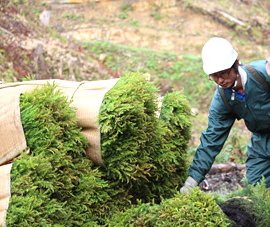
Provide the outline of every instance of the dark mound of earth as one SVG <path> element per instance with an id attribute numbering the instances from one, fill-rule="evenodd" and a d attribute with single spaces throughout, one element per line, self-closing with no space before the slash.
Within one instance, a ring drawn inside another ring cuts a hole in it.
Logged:
<path id="1" fill-rule="evenodd" d="M 226 194 L 235 191 L 240 188 L 244 187 L 244 183 L 243 180 L 245 176 L 245 171 L 241 170 L 231 170 L 233 171 L 217 172 L 212 172 L 206 175 L 205 180 L 201 182 L 199 186 L 202 191 L 214 193 L 219 193 Z M 226 201 L 226 203 L 220 205 L 220 207 L 230 220 L 234 222 L 235 226 L 240 227 L 255 227 L 256 225 L 255 218 L 244 209 L 242 205 L 241 206 L 242 201 L 237 199 L 233 199 Z"/>
<path id="2" fill-rule="evenodd" d="M 256 227 L 256 225 L 255 218 L 246 211 L 245 210 L 241 204 L 241 200 L 236 199 L 232 199 L 221 205 L 220 206 L 220 207 L 227 216 L 228 218 L 234 222 L 237 227 Z"/>

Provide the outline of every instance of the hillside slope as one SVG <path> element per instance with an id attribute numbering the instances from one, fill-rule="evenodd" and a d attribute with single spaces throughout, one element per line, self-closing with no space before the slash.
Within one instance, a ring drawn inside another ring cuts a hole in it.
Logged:
<path id="1" fill-rule="evenodd" d="M 88 0 L 9 0 L 0 2 L 0 78 L 3 83 L 23 80 L 32 78 L 39 79 L 57 78 L 69 80 L 99 80 L 119 77 L 127 71 L 139 71 L 143 73 L 149 73 L 151 80 L 159 85 L 161 95 L 174 89 L 181 90 L 188 98 L 192 107 L 198 114 L 194 120 L 193 133 L 190 145 L 195 147 L 199 142 L 199 132 L 205 128 L 207 121 L 207 112 L 215 84 L 208 81 L 208 77 L 204 74 L 200 55 L 203 44 L 212 36 L 221 36 L 230 40 L 239 53 L 240 60 L 244 63 L 270 56 L 269 15 L 270 4 L 263 0 L 215 1 L 207 0 L 140 0 L 125 0 L 121 1 L 99 0 L 92 1 Z M 247 133 L 244 124 L 240 120 L 238 130 L 233 133 L 238 139 L 231 138 L 231 145 L 241 151 L 241 145 L 237 145 Z M 41 22 L 41 18 L 46 18 L 46 14 L 50 16 L 47 25 Z M 230 160 L 230 156 L 226 154 L 226 160 Z"/>
<path id="2" fill-rule="evenodd" d="M 206 40 L 213 36 L 220 36 L 230 39 L 239 52 L 239 57 L 246 61 L 270 55 L 269 43 L 269 3 L 264 5 L 262 1 L 253 1 L 249 0 L 241 1 L 199 1 L 156 1 L 98 1 L 81 4 L 63 4 L 59 1 L 40 1 L 40 4 L 32 0 L 9 1 L 1 2 L 0 16 L 1 60 L 0 65 L 2 73 L 1 79 L 8 82 L 16 80 L 20 80 L 28 75 L 34 75 L 38 78 L 53 78 L 57 77 L 69 79 L 100 79 L 104 77 L 118 77 L 129 67 L 123 67 L 120 72 L 106 66 L 106 53 L 99 53 L 98 58 L 96 52 L 83 49 L 82 42 L 101 40 L 107 42 L 131 47 L 193 55 L 199 56 L 202 46 Z M 39 19 L 44 15 L 44 11 L 50 14 L 49 24 L 45 27 Z M 81 2 L 79 1 L 61 1 L 64 2 Z M 79 72 L 74 77 L 74 70 Z"/>

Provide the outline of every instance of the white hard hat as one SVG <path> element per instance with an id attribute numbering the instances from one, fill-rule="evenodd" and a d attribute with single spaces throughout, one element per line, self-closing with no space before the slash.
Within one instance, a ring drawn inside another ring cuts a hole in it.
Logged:
<path id="1" fill-rule="evenodd" d="M 205 43 L 202 50 L 202 54 L 203 68 L 205 72 L 205 73 L 209 75 L 229 68 L 232 67 L 238 56 L 238 54 L 234 49 L 232 45 L 225 39 L 217 37 L 213 37 Z"/>

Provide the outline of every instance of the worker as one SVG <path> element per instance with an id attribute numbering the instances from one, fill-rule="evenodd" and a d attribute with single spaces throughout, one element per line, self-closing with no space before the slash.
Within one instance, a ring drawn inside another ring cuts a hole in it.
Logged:
<path id="1" fill-rule="evenodd" d="M 201 143 L 197 149 L 195 156 L 188 172 L 188 177 L 184 185 L 180 190 L 181 193 L 188 192 L 189 189 L 198 186 L 204 180 L 216 157 L 220 152 L 237 117 L 244 120 L 247 128 L 251 133 L 251 140 L 248 149 L 248 157 L 246 161 L 246 176 L 249 184 L 257 184 L 264 177 L 266 182 L 266 186 L 270 188 L 270 93 L 259 83 L 253 78 L 245 66 L 241 65 L 238 59 L 238 54 L 231 44 L 225 39 L 218 37 L 213 37 L 204 44 L 202 51 L 202 59 L 204 72 L 209 75 L 209 79 L 213 81 L 218 85 L 210 105 L 207 129 L 201 135 L 200 139 Z M 267 60 L 260 60 L 249 63 L 259 74 L 264 79 L 264 83 L 270 85 L 270 77 L 267 72 L 270 72 L 270 67 Z M 219 88 L 220 86 L 227 101 L 231 107 L 230 110 L 223 100 Z"/>

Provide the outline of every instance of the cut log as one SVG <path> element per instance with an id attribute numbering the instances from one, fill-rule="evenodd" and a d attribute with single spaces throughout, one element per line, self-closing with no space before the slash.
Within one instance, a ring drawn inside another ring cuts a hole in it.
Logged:
<path id="1" fill-rule="evenodd" d="M 243 27 L 247 26 L 246 25 L 245 23 L 230 15 L 222 11 L 217 10 L 216 12 L 221 15 L 225 18 L 232 22 L 237 24 Z"/>
<path id="2" fill-rule="evenodd" d="M 208 174 L 212 175 L 217 173 L 228 172 L 237 170 L 240 171 L 245 169 L 246 165 L 244 164 L 238 164 L 234 163 L 230 162 L 232 163 L 224 163 L 216 164 L 212 165 L 211 169 L 209 170 Z"/>

